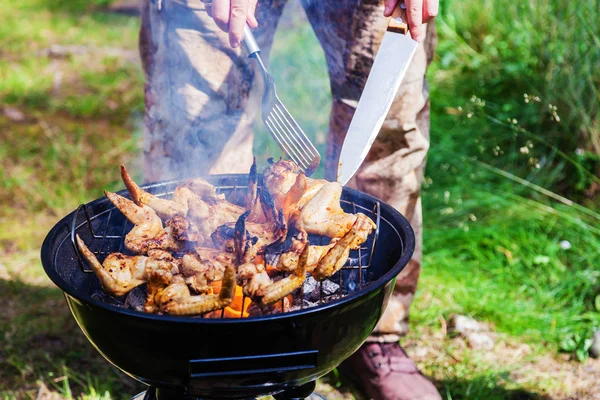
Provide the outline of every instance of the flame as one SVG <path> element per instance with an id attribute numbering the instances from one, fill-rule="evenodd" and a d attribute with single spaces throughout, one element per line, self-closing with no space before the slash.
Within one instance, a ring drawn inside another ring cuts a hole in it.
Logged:
<path id="1" fill-rule="evenodd" d="M 231 304 L 225 308 L 223 312 L 219 310 L 206 314 L 206 318 L 246 318 L 250 316 L 248 309 L 253 303 L 250 298 L 244 298 L 242 287 L 236 284 L 234 298 Z M 212 293 L 217 294 L 220 292 L 222 281 L 217 281 L 211 283 Z M 266 271 L 271 277 L 279 272 L 273 265 L 266 264 Z M 280 312 L 281 312 L 281 301 L 280 301 L 270 306 Z M 286 298 L 288 304 L 292 304 L 293 300 L 293 295 L 289 294 Z M 262 259 L 263 256 L 258 256 L 257 259 Z M 242 310 L 242 301 L 244 301 L 243 308 L 243 313 Z"/>
<path id="2" fill-rule="evenodd" d="M 306 176 L 302 173 L 297 175 L 295 182 L 286 194 L 279 199 L 279 206 L 283 210 L 286 220 L 290 221 L 296 217 L 299 212 L 297 205 L 299 203 L 307 189 L 307 185 Z"/>
<path id="3" fill-rule="evenodd" d="M 242 310 L 243 292 L 240 286 L 236 285 L 235 293 L 234 298 L 231 304 L 224 309 L 223 317 L 228 318 L 245 318 L 249 316 L 247 310 L 252 302 L 249 298 L 245 299 L 243 306 L 243 313 Z M 212 283 L 212 287 L 213 293 L 218 294 L 221 288 L 221 281 L 217 281 Z M 221 311 L 217 311 L 207 316 L 209 317 L 221 317 Z"/>

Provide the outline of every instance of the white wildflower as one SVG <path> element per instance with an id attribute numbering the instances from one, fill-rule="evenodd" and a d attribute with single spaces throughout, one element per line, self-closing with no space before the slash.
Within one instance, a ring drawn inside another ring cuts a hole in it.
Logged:
<path id="1" fill-rule="evenodd" d="M 441 215 L 446 215 L 453 214 L 454 212 L 453 208 L 449 207 L 442 209 L 440 212 Z"/>
<path id="2" fill-rule="evenodd" d="M 561 240 L 559 244 L 560 248 L 564 250 L 568 250 L 571 249 L 572 246 L 570 242 L 566 240 Z"/>

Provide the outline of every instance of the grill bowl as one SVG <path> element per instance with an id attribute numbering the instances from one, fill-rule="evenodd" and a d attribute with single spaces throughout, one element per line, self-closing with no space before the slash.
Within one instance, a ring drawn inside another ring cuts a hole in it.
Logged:
<path id="1" fill-rule="evenodd" d="M 414 234 L 407 220 L 389 205 L 381 202 L 378 238 L 368 264 L 364 269 L 366 284 L 359 290 L 351 291 L 344 297 L 313 307 L 291 312 L 240 319 L 221 319 L 195 318 L 148 314 L 106 303 L 91 296 L 92 288 L 98 287 L 97 277 L 81 269 L 71 238 L 73 229 L 88 243 L 92 239 L 87 220 L 75 210 L 56 224 L 46 237 L 41 250 L 42 264 L 47 275 L 64 292 L 67 303 L 80 328 L 92 344 L 107 360 L 130 376 L 146 384 L 192 396 L 212 398 L 246 398 L 279 392 L 301 386 L 329 372 L 358 349 L 374 329 L 387 305 L 396 277 L 407 264 L 414 250 Z M 104 235 L 123 236 L 123 225 L 111 222 L 111 203 L 104 197 L 87 204 L 85 208 L 95 232 L 106 226 Z M 379 202 L 375 197 L 345 187 L 342 196 L 342 206 L 348 211 L 369 214 Z M 244 187 L 247 183 L 247 175 L 215 175 L 205 178 L 217 187 Z M 173 181 L 142 186 L 145 190 L 158 195 L 170 193 L 181 182 Z M 355 270 L 345 271 L 345 279 L 356 279 Z"/>

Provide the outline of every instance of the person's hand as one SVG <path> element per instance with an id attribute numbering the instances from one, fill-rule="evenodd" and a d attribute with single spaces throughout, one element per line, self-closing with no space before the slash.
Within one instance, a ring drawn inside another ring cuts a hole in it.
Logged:
<path id="1" fill-rule="evenodd" d="M 258 23 L 255 17 L 255 13 L 256 5 L 258 0 L 213 0 L 210 12 L 218 27 L 224 31 L 229 33 L 229 37 L 230 45 L 235 48 L 239 46 L 243 37 L 243 33 L 246 21 L 251 28 L 256 28 Z"/>
<path id="2" fill-rule="evenodd" d="M 439 4 L 439 0 L 405 0 L 409 28 L 412 37 L 415 41 L 420 42 L 425 39 L 426 28 L 424 24 L 433 18 L 438 14 Z M 385 9 L 383 14 L 387 17 L 391 16 L 393 12 L 400 0 L 384 0 Z"/>

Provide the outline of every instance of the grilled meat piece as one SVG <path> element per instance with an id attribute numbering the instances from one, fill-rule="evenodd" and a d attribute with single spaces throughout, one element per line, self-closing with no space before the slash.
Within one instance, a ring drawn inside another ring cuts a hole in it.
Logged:
<path id="1" fill-rule="evenodd" d="M 137 206 L 147 206 L 154 210 L 161 219 L 170 219 L 177 215 L 184 216 L 187 214 L 187 201 L 184 201 L 184 198 L 176 197 L 177 199 L 181 199 L 181 201 L 168 200 L 157 197 L 141 189 L 134 181 L 128 173 L 125 167 L 122 164 L 120 168 L 122 179 L 131 197 Z"/>
<path id="2" fill-rule="evenodd" d="M 177 215 L 172 218 L 166 221 L 165 225 L 170 228 L 173 234 L 174 238 L 180 241 L 193 242 L 197 245 L 202 245 L 211 239 L 203 235 L 200 231 L 199 227 L 192 223 L 184 217 Z"/>
<path id="3" fill-rule="evenodd" d="M 222 280 L 226 266 L 221 263 L 214 263 L 208 260 L 204 260 L 196 253 L 189 253 L 183 256 L 180 270 L 185 279 L 186 284 L 197 293 L 206 293 L 211 291 L 211 283 L 213 282 Z"/>
<path id="4" fill-rule="evenodd" d="M 219 294 L 211 294 L 191 295 L 188 287 L 182 277 L 174 277 L 171 283 L 161 291 L 155 298 L 156 303 L 161 311 L 173 315 L 195 315 L 202 314 L 227 307 L 233 300 L 235 294 L 236 276 L 235 266 L 228 266 L 224 272 L 221 288 Z"/>
<path id="5" fill-rule="evenodd" d="M 317 266 L 312 273 L 313 277 L 317 280 L 321 281 L 328 278 L 341 269 L 348 257 L 351 249 L 357 249 L 361 244 L 365 242 L 368 236 L 375 227 L 375 225 L 372 220 L 363 214 L 359 213 L 356 218 L 356 221 L 350 230 L 321 258 Z"/>
<path id="6" fill-rule="evenodd" d="M 340 205 L 340 198 L 342 191 L 342 187 L 339 183 L 329 182 L 322 187 L 307 203 L 300 211 L 296 224 L 299 229 L 303 229 L 308 233 L 334 238 L 338 238 L 344 236 L 351 228 L 357 219 L 356 215 L 345 213 Z"/>
<path id="7" fill-rule="evenodd" d="M 298 263 L 293 274 L 286 277 L 254 293 L 253 300 L 264 306 L 274 303 L 301 287 L 306 279 L 306 271 L 309 251 L 309 247 L 306 241 Z"/>
<path id="8" fill-rule="evenodd" d="M 264 254 L 267 247 L 277 244 L 284 240 L 287 233 L 287 225 L 282 212 L 277 212 L 273 202 L 268 191 L 260 189 L 260 194 L 262 213 L 266 218 L 267 222 L 261 223 L 251 222 L 251 218 L 255 212 L 252 210 L 241 215 L 235 223 L 227 223 L 219 226 L 211 236 L 215 247 L 222 250 L 230 252 L 235 252 L 235 242 L 236 228 L 242 219 L 248 235 L 252 238 L 253 244 L 256 250 L 257 254 Z"/>
<path id="9" fill-rule="evenodd" d="M 281 254 L 278 260 L 276 268 L 281 271 L 292 272 L 296 270 L 303 248 L 302 246 L 298 251 L 297 244 L 294 247 L 286 252 Z M 317 266 L 324 255 L 337 243 L 338 239 L 333 239 L 328 245 L 320 246 L 309 245 L 306 269 L 307 272 L 312 272 Z M 339 260 L 342 266 L 344 265 L 348 257 L 344 257 Z M 299 242 L 300 246 L 303 243 Z"/>
<path id="10" fill-rule="evenodd" d="M 339 183 L 307 178 L 301 171 L 296 164 L 291 161 L 282 160 L 268 167 L 264 173 L 265 185 L 275 200 L 276 206 L 281 207 L 288 221 L 293 220 L 298 230 L 304 230 L 308 233 L 333 238 L 341 238 L 350 230 L 357 218 L 354 214 L 345 213 L 341 207 L 340 202 L 342 187 Z"/>
<path id="11" fill-rule="evenodd" d="M 271 279 L 267 273 L 262 263 L 255 263 L 249 262 L 239 266 L 237 270 L 237 282 L 242 288 L 244 294 L 253 300 L 260 296 L 257 295 L 272 284 Z"/>
<path id="12" fill-rule="evenodd" d="M 106 196 L 118 210 L 122 212 L 127 219 L 135 225 L 126 236 L 124 242 L 127 249 L 137 254 L 147 254 L 149 250 L 160 249 L 170 251 L 182 251 L 185 247 L 185 243 L 177 240 L 174 236 L 171 227 L 164 228 L 161 220 L 153 209 L 147 206 L 138 206 L 133 202 L 115 193 L 105 191 Z"/>
<path id="13" fill-rule="evenodd" d="M 156 313 L 160 311 L 160 302 L 162 291 L 172 283 L 174 275 L 170 271 L 160 270 L 150 271 L 148 275 L 147 292 L 146 301 L 144 306 L 144 310 L 149 313 Z"/>
<path id="14" fill-rule="evenodd" d="M 328 183 L 329 181 L 307 178 L 300 168 L 294 162 L 287 160 L 280 160 L 266 168 L 264 172 L 264 178 L 265 186 L 270 193 L 274 200 L 276 207 L 283 210 L 287 220 L 291 218 L 295 211 L 300 209 L 319 191 L 322 186 Z"/>
<path id="15" fill-rule="evenodd" d="M 79 250 L 98 278 L 103 289 L 110 294 L 117 296 L 123 296 L 134 288 L 146 282 L 150 273 L 156 270 L 162 270 L 174 273 L 178 273 L 178 261 L 173 258 L 171 254 L 158 250 L 150 250 L 148 257 L 144 256 L 130 256 L 120 253 L 109 254 L 101 265 L 95 254 L 90 251 L 81 238 L 77 234 L 76 239 Z"/>
<path id="16" fill-rule="evenodd" d="M 239 266 L 237 271 L 238 285 L 242 286 L 243 293 L 259 305 L 264 306 L 271 304 L 283 298 L 302 285 L 306 277 L 306 263 L 308 255 L 308 243 L 306 234 L 302 235 L 303 241 L 303 251 L 297 268 L 295 274 L 273 283 L 269 275 L 266 270 L 264 262 L 261 262 L 256 256 L 258 252 L 258 241 L 252 241 L 252 237 L 248 232 L 249 223 L 245 222 L 249 211 L 238 220 L 234 229 L 234 242 L 236 253 L 236 257 Z"/>
<path id="17" fill-rule="evenodd" d="M 196 242 L 201 245 L 205 243 L 217 227 L 229 222 L 235 222 L 246 209 L 229 202 L 222 196 L 216 194 L 216 189 L 206 181 L 199 179 L 188 181 L 177 187 L 174 192 L 172 199 L 163 199 L 155 196 L 143 190 L 136 184 L 128 173 L 124 166 L 121 166 L 121 176 L 134 202 L 140 207 L 146 206 L 150 208 L 173 229 L 174 235 L 178 240 Z M 249 198 L 253 207 L 257 200 Z M 254 165 L 254 179 L 256 182 L 256 169 Z"/>

